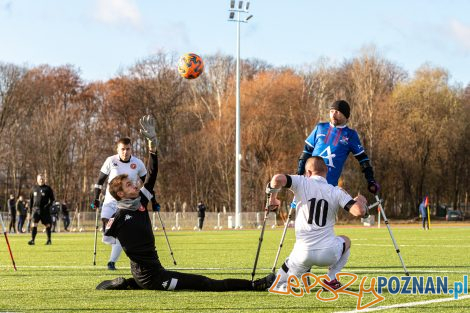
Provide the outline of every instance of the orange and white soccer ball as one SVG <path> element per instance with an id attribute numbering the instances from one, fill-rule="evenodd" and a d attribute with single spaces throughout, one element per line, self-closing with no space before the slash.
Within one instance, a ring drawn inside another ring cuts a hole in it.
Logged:
<path id="1" fill-rule="evenodd" d="M 189 79 L 194 79 L 200 76 L 204 69 L 204 63 L 202 59 L 199 55 L 192 53 L 187 53 L 180 57 L 178 64 L 178 71 L 180 75 L 184 78 Z"/>

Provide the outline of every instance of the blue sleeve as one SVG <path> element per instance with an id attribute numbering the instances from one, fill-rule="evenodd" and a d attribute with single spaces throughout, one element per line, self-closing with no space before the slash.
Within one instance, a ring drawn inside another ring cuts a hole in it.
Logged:
<path id="1" fill-rule="evenodd" d="M 315 147 L 316 140 L 318 129 L 318 125 L 316 125 L 316 126 L 312 132 L 310 134 L 305 141 L 304 151 L 303 152 L 311 155 Z"/>
<path id="2" fill-rule="evenodd" d="M 358 135 L 356 131 L 352 130 L 349 142 L 349 145 L 350 149 L 354 156 L 356 156 L 362 153 L 364 153 L 364 149 L 361 143 Z"/>

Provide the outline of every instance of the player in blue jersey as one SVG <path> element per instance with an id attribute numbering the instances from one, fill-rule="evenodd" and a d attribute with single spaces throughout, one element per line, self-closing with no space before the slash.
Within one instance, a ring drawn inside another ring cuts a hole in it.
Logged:
<path id="1" fill-rule="evenodd" d="M 322 156 L 328 167 L 327 179 L 328 183 L 336 186 L 340 177 L 345 162 L 349 154 L 352 153 L 358 161 L 368 183 L 368 189 L 371 193 L 376 194 L 380 188 L 379 184 L 375 181 L 373 170 L 368 157 L 361 143 L 357 132 L 346 125 L 350 115 L 350 108 L 348 102 L 343 100 L 339 100 L 331 104 L 329 113 L 330 121 L 317 124 L 314 129 L 305 141 L 306 144 L 298 162 L 298 174 L 303 175 L 305 171 L 305 163 L 308 158 L 312 156 Z"/>

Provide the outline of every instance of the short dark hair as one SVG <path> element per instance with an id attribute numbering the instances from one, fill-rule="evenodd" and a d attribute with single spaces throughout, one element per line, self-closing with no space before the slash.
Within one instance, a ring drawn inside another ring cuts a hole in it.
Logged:
<path id="1" fill-rule="evenodd" d="M 120 144 L 126 145 L 130 145 L 131 143 L 131 139 L 128 137 L 124 137 L 120 138 L 116 143 L 116 146 Z"/>
<path id="2" fill-rule="evenodd" d="M 122 174 L 113 178 L 109 183 L 109 191 L 112 196 L 118 201 L 122 200 L 120 199 L 122 198 L 118 196 L 118 192 L 124 191 L 123 190 L 122 185 L 122 181 L 127 178 L 128 178 L 128 175 L 126 174 Z"/>
<path id="3" fill-rule="evenodd" d="M 323 158 L 319 156 L 313 156 L 308 159 L 307 158 L 306 167 L 305 165 L 306 170 L 311 170 L 314 174 L 318 174 L 323 175 L 328 173 L 328 168 L 326 164 L 325 163 Z"/>

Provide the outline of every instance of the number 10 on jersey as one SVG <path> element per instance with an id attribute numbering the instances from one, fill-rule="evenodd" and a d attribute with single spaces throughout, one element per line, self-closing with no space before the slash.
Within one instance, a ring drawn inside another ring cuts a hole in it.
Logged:
<path id="1" fill-rule="evenodd" d="M 316 198 L 313 198 L 308 201 L 309 203 L 309 211 L 308 224 L 312 224 L 313 220 L 318 227 L 322 227 L 326 225 L 326 223 L 328 212 L 328 203 L 326 200 L 322 199 L 317 200 Z"/>

